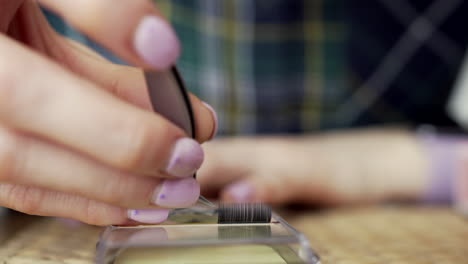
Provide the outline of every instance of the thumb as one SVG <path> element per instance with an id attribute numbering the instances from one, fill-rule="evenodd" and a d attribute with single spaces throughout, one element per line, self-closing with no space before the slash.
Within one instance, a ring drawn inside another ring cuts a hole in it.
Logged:
<path id="1" fill-rule="evenodd" d="M 151 0 L 129 1 L 97 0 L 65 1 L 54 0 L 39 0 L 42 5 L 57 13 L 77 29 L 113 52 L 121 58 L 135 65 L 161 70 L 167 69 L 174 64 L 180 53 L 180 43 L 173 29 L 170 25 L 161 15 L 154 5 Z"/>

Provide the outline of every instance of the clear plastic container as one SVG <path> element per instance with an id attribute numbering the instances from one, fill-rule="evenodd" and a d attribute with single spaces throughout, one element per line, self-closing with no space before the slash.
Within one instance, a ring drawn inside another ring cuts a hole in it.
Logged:
<path id="1" fill-rule="evenodd" d="M 315 264 L 320 263 L 319 258 L 310 247 L 309 242 L 305 236 L 296 230 L 280 217 L 273 212 L 271 223 L 245 224 L 217 224 L 216 210 L 199 207 L 180 209 L 173 212 L 165 223 L 158 225 L 145 225 L 128 227 L 120 226 L 110 226 L 101 235 L 97 247 L 96 264 L 135 264 L 158 263 L 165 264 L 182 263 L 186 264 L 195 263 L 215 263 L 219 264 L 226 263 L 289 263 L 306 263 Z"/>

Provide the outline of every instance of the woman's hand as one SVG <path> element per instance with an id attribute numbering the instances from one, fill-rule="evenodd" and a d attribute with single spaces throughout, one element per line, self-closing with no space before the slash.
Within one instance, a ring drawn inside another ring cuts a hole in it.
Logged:
<path id="1" fill-rule="evenodd" d="M 325 205 L 335 205 L 397 199 L 417 199 L 422 197 L 428 186 L 427 159 L 419 141 L 415 136 L 405 130 L 374 130 L 348 131 L 303 137 L 278 137 L 236 138 L 216 140 L 207 144 L 205 150 L 205 163 L 198 176 L 202 189 L 207 196 L 219 195 L 222 200 L 232 202 L 248 202 L 257 201 L 275 204 L 298 203 Z"/>
<path id="2" fill-rule="evenodd" d="M 98 225 L 130 223 L 134 221 L 154 223 L 165 220 L 169 210 L 160 208 L 184 207 L 193 204 L 199 196 L 199 185 L 191 176 L 203 161 L 203 151 L 198 143 L 209 140 L 215 128 L 214 113 L 196 98 L 191 97 L 197 121 L 197 142 L 186 137 L 183 131 L 162 117 L 152 112 L 142 71 L 136 68 L 111 64 L 87 48 L 60 36 L 49 26 L 37 3 L 41 4 L 59 14 L 78 29 L 122 58 L 140 67 L 163 70 L 173 65 L 179 54 L 179 42 L 169 24 L 162 18 L 149 0 L 87 0 L 73 1 L 51 0 L 0 0 L 0 128 L 0 205 L 31 214 L 67 217 Z"/>

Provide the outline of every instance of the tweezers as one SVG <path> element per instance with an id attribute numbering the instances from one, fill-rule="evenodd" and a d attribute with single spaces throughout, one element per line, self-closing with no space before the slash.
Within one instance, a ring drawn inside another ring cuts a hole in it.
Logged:
<path id="1" fill-rule="evenodd" d="M 181 76 L 175 66 L 166 71 L 145 71 L 144 74 L 153 110 L 184 130 L 187 135 L 192 138 L 196 138 L 196 122 L 192 106 L 190 102 L 188 93 Z M 197 202 L 212 207 L 216 207 L 213 203 L 201 195 Z M 196 172 L 193 177 L 196 178 Z"/>

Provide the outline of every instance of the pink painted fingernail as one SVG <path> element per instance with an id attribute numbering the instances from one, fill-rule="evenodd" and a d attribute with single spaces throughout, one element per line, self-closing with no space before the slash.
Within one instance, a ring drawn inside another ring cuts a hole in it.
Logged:
<path id="1" fill-rule="evenodd" d="M 176 141 L 172 154 L 167 167 L 165 171 L 169 174 L 178 177 L 189 177 L 193 175 L 197 169 L 199 169 L 203 161 L 204 157 L 204 153 L 199 143 L 192 139 L 188 138 L 181 138 Z"/>
<path id="2" fill-rule="evenodd" d="M 249 183 L 247 182 L 239 182 L 230 185 L 226 188 L 225 192 L 229 197 L 230 198 L 236 202 L 248 202 L 252 201 L 254 197 L 255 191 L 254 187 Z"/>
<path id="3" fill-rule="evenodd" d="M 206 102 L 202 102 L 207 109 L 210 110 L 212 117 L 214 121 L 214 125 L 212 133 L 210 137 L 210 139 L 212 139 L 216 136 L 218 128 L 218 119 L 217 114 L 213 107 L 207 103 Z"/>
<path id="4" fill-rule="evenodd" d="M 191 178 L 187 178 L 180 180 L 165 180 L 155 191 L 153 195 L 153 203 L 160 206 L 176 208 L 185 207 L 192 205 L 196 202 L 200 194 L 200 187 L 198 183 L 195 179 Z"/>
<path id="5" fill-rule="evenodd" d="M 132 209 L 127 211 L 128 217 L 130 219 L 139 222 L 143 223 L 152 224 L 160 223 L 164 221 L 168 218 L 169 212 L 171 210 L 165 209 L 152 209 L 136 210 Z"/>
<path id="6" fill-rule="evenodd" d="M 136 30 L 134 37 L 134 47 L 139 56 L 148 64 L 158 69 L 166 69 L 175 64 L 177 59 L 180 54 L 180 43 L 174 31 L 171 27 L 168 22 L 156 16 L 146 16 L 141 21 Z"/>

